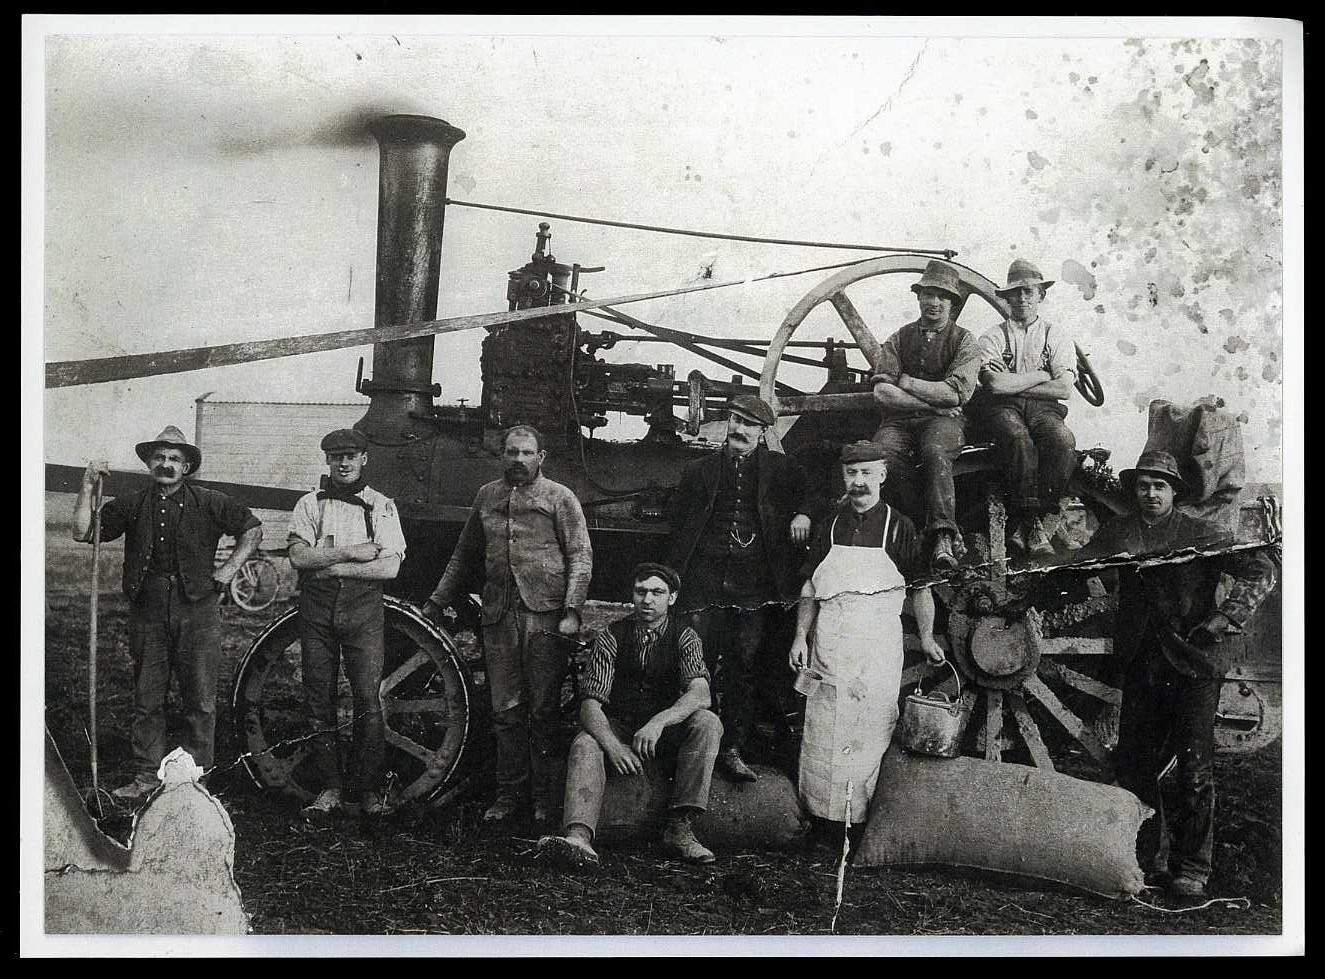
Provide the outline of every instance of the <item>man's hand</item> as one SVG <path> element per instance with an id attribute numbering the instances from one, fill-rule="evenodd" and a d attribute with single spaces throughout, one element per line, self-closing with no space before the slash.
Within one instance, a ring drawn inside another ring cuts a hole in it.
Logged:
<path id="1" fill-rule="evenodd" d="M 807 638 L 803 635 L 796 635 L 793 639 L 790 649 L 788 661 L 792 671 L 798 671 L 807 665 L 809 656 Z"/>
<path id="2" fill-rule="evenodd" d="M 237 572 L 237 568 L 230 567 L 227 561 L 214 570 L 212 576 L 213 582 L 218 586 L 217 591 L 221 590 L 228 586 Z"/>
<path id="3" fill-rule="evenodd" d="M 1009 372 L 1009 367 L 1000 359 L 987 362 L 982 366 L 981 371 L 988 371 L 998 373 Z"/>
<path id="4" fill-rule="evenodd" d="M 1223 635 L 1231 630 L 1231 621 L 1221 613 L 1215 612 L 1191 631 L 1187 637 L 1187 641 L 1199 647 L 1206 647 L 1214 645 L 1220 642 Z"/>
<path id="5" fill-rule="evenodd" d="M 793 542 L 797 544 L 804 544 L 809 539 L 811 526 L 811 521 L 809 517 L 803 514 L 796 514 L 793 518 L 790 524 L 790 537 Z"/>
<path id="6" fill-rule="evenodd" d="M 381 545 L 374 542 L 365 542 L 341 548 L 346 560 L 357 562 L 370 562 L 377 558 L 381 550 Z"/>
<path id="7" fill-rule="evenodd" d="M 108 475 L 110 470 L 107 460 L 94 460 L 89 462 L 83 475 L 83 484 L 90 488 L 98 477 L 104 477 Z"/>
<path id="8" fill-rule="evenodd" d="M 604 747 L 604 751 L 614 770 L 619 774 L 624 776 L 639 775 L 643 770 L 643 765 L 640 759 L 630 747 L 613 738 L 611 743 Z"/>
<path id="9" fill-rule="evenodd" d="M 632 743 L 633 752 L 640 758 L 653 760 L 656 756 L 657 744 L 664 730 L 664 725 L 655 717 L 646 722 L 635 734 Z"/>
<path id="10" fill-rule="evenodd" d="M 943 663 L 945 659 L 945 655 L 943 650 L 932 635 L 921 636 L 920 642 L 922 650 L 928 661 L 934 665 L 939 665 Z"/>
<path id="11" fill-rule="evenodd" d="M 565 636 L 573 636 L 578 635 L 580 628 L 580 617 L 577 610 L 568 608 L 558 624 L 558 633 Z"/>

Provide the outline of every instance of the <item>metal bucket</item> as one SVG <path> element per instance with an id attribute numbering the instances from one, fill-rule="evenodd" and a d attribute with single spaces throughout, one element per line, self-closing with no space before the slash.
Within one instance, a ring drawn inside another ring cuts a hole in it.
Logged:
<path id="1" fill-rule="evenodd" d="M 957 696 L 951 700 L 943 693 L 935 691 L 927 695 L 923 693 L 918 682 L 914 692 L 907 696 L 899 722 L 899 737 L 904 748 L 913 753 L 937 757 L 951 758 L 958 756 L 960 742 L 970 716 L 970 705 L 962 702 L 960 677 L 951 663 L 945 661 L 954 674 L 957 682 Z"/>

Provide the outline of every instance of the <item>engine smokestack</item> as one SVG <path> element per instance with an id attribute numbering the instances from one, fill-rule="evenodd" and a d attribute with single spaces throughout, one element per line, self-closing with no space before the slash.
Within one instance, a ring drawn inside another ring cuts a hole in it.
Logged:
<path id="1" fill-rule="evenodd" d="M 436 319 L 449 157 L 452 147 L 466 136 L 464 131 L 429 116 L 403 114 L 383 116 L 368 126 L 380 147 L 375 324 L 376 328 Z M 367 414 L 357 425 L 372 440 L 395 445 L 418 424 L 410 416 L 430 414 L 434 392 L 432 373 L 434 337 L 376 343 L 373 352 L 373 377 L 360 388 L 373 399 Z"/>

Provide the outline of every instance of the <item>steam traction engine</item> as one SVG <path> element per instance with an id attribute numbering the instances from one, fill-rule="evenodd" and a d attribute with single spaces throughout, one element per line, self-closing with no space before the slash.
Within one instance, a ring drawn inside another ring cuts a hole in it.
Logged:
<path id="1" fill-rule="evenodd" d="M 725 400 L 734 390 L 758 391 L 783 415 L 798 416 L 780 443 L 812 472 L 828 473 L 838 445 L 873 431 L 878 412 L 863 380 L 871 370 L 846 363 L 849 348 L 874 364 L 879 345 L 845 292 L 847 285 L 877 275 L 922 272 L 929 255 L 894 255 L 853 265 L 813 288 L 789 313 L 770 341 L 716 339 L 655 327 L 611 308 L 595 314 L 703 356 L 734 373 L 729 382 L 710 380 L 697 371 L 678 382 L 670 365 L 607 363 L 595 355 L 625 338 L 615 331 L 582 331 L 574 305 L 581 275 L 600 270 L 559 263 L 550 251 L 550 227 L 542 223 L 529 262 L 508 274 L 507 299 L 511 310 L 548 307 L 547 316 L 490 329 L 481 349 L 483 392 L 480 405 L 434 405 L 433 337 L 375 344 L 374 375 L 355 384 L 372 402 L 359 427 L 371 440 L 371 480 L 400 506 L 409 552 L 386 609 L 387 653 L 382 699 L 396 804 L 443 804 L 463 786 L 488 699 L 454 634 L 476 621 L 475 608 L 462 609 L 454 629 L 439 628 L 416 611 L 449 559 L 478 486 L 501 476 L 500 434 L 511 423 L 535 424 L 547 437 L 546 475 L 574 489 L 584 509 L 595 548 L 591 598 L 624 601 L 623 582 L 633 564 L 665 553 L 665 501 L 685 464 L 719 447 L 701 436 L 704 422 L 722 420 Z M 969 553 L 956 575 L 940 589 L 940 632 L 976 711 L 969 748 L 980 754 L 1108 778 L 1108 754 L 1121 696 L 1111 670 L 1107 634 L 1113 599 L 1093 583 L 1077 594 L 1049 574 L 1009 573 L 997 466 L 988 447 L 971 447 L 957 463 L 959 516 Z M 389 115 L 371 127 L 381 149 L 375 325 L 379 327 L 434 319 L 436 315 L 448 158 L 463 132 L 437 119 Z M 311 798 L 304 770 L 308 734 L 300 686 L 297 608 L 289 608 L 257 636 L 237 669 L 231 706 L 250 772 L 264 785 Z M 1260 614 L 1222 704 L 1224 746 L 1251 749 L 1274 739 L 1278 723 L 1278 622 L 1275 602 Z M 1124 506 L 1101 451 L 1086 455 L 1072 490 L 1084 505 L 1071 519 L 1088 527 Z M 793 341 L 795 329 L 821 303 L 830 303 L 853 338 L 851 343 Z M 591 437 L 613 410 L 644 418 L 649 433 L 635 442 L 615 442 Z M 821 366 L 828 376 L 819 393 L 799 393 L 776 378 L 783 360 Z M 1005 313 L 992 281 L 959 265 L 963 291 Z M 902 679 L 907 689 L 930 674 L 917 655 Z M 1273 538 L 1257 509 L 1248 524 L 1256 539 Z M 716 351 L 763 358 L 761 372 Z M 796 347 L 821 347 L 821 362 L 787 352 Z M 1082 391 L 1096 405 L 1103 397 L 1097 382 Z"/>

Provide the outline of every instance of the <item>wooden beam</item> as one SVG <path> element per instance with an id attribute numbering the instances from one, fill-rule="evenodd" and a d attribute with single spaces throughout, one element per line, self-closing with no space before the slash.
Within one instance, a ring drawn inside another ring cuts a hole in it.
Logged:
<path id="1" fill-rule="evenodd" d="M 779 415 L 794 415 L 849 411 L 879 410 L 880 406 L 871 392 L 850 392 L 833 394 L 816 394 L 797 396 L 779 397 Z"/>
<path id="2" fill-rule="evenodd" d="M 872 370 L 877 371 L 882 355 L 880 344 L 845 292 L 838 290 L 829 295 L 829 300 L 836 310 L 851 334 L 856 339 Z"/>
<path id="3" fill-rule="evenodd" d="M 1066 684 L 1080 691 L 1112 705 L 1120 705 L 1122 700 L 1122 690 L 1071 669 L 1053 660 L 1042 660 L 1041 667 Z"/>
<path id="4" fill-rule="evenodd" d="M 1030 716 L 1024 701 L 1019 693 L 1010 690 L 1007 694 L 1007 700 L 1011 708 L 1021 734 L 1035 765 L 1048 771 L 1057 771 L 1034 721 Z"/>

